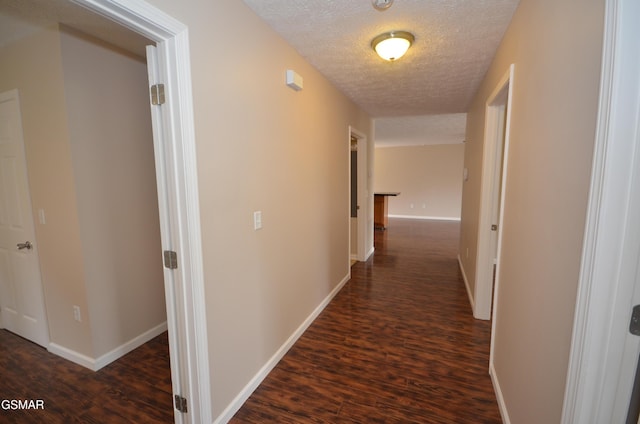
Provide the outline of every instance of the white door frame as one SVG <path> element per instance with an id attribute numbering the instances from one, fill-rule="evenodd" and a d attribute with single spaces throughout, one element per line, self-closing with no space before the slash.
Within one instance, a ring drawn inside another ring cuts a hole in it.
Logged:
<path id="1" fill-rule="evenodd" d="M 357 188 L 358 204 L 359 208 L 357 216 L 357 261 L 366 261 L 370 255 L 366 251 L 367 224 L 369 213 L 368 203 L 369 199 L 368 175 L 369 175 L 368 157 L 369 153 L 369 142 L 366 134 L 350 126 L 349 129 L 349 144 L 353 135 L 357 140 Z M 352 245 L 350 240 L 349 246 Z"/>
<path id="2" fill-rule="evenodd" d="M 486 320 L 491 319 L 492 303 L 497 301 L 497 289 L 499 281 L 500 266 L 499 262 L 502 240 L 503 209 L 507 174 L 507 162 L 510 139 L 511 106 L 512 102 L 514 67 L 512 63 L 487 100 L 485 110 L 485 128 L 482 169 L 480 203 L 480 213 L 478 231 L 478 250 L 476 262 L 476 273 L 473 312 L 475 318 Z M 496 206 L 499 208 L 499 214 L 497 234 L 491 230 Z M 499 186 L 495 183 L 498 172 L 502 173 L 502 184 Z M 495 206 L 496 192 L 500 191 L 500 204 Z M 497 258 L 495 278 L 494 284 L 494 258 Z M 503 156 L 502 169 L 500 169 L 500 160 Z M 495 246 L 497 242 L 497 257 Z"/>
<path id="3" fill-rule="evenodd" d="M 187 399 L 188 414 L 184 414 L 184 422 L 197 423 L 212 423 L 211 395 L 204 287 L 195 142 L 188 31 L 186 26 L 142 0 L 71 0 L 75 3 L 119 23 L 125 27 L 144 36 L 157 43 L 159 73 L 165 78 L 166 100 L 163 117 L 165 129 L 163 154 L 165 167 L 159 170 L 158 186 L 161 228 L 164 232 L 162 249 L 176 251 L 178 256 L 178 268 L 173 275 L 178 293 L 174 299 L 166 299 L 167 304 L 178 300 L 182 303 L 178 309 L 185 314 L 176 318 L 182 342 L 180 347 L 184 380 L 183 394 Z"/>
<path id="4" fill-rule="evenodd" d="M 359 177 L 357 174 L 359 165 L 358 160 L 359 155 L 358 152 L 358 140 L 356 135 L 352 133 L 350 128 L 349 133 L 349 151 L 348 164 L 349 186 L 349 244 L 349 256 L 350 262 L 354 260 L 361 260 L 358 254 L 359 250 L 359 246 L 357 245 L 358 239 L 358 221 L 360 216 L 359 197 L 356 201 L 357 207 L 355 221 L 354 225 L 354 217 L 352 216 L 353 190 L 353 179 L 354 175 L 353 166 L 353 153 L 356 152 L 356 197 L 360 189 L 358 185 Z M 355 251 L 354 253 L 352 244 L 354 241 L 352 237 L 354 232 L 354 227 L 355 225 L 356 241 Z M 355 150 L 354 150 L 352 138 L 356 138 Z"/>
<path id="5" fill-rule="evenodd" d="M 640 150 L 640 31 L 637 25 L 637 18 L 640 14 L 640 3 L 635 0 L 607 0 L 605 4 L 605 24 L 599 107 L 590 193 L 569 365 L 562 420 L 562 424 L 623 423 L 632 387 L 621 388 L 625 380 L 633 379 L 623 361 L 630 318 L 631 300 L 636 285 L 635 276 L 638 269 L 638 254 L 640 250 L 640 177 L 638 170 Z"/>

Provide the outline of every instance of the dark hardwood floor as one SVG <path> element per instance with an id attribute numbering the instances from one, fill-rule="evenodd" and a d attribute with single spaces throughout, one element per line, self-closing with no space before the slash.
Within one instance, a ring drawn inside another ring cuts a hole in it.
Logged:
<path id="1" fill-rule="evenodd" d="M 366 263 L 358 263 L 352 267 L 352 278 L 231 420 L 232 424 L 261 423 L 383 423 L 483 424 L 502 423 L 488 372 L 488 358 L 491 323 L 474 320 L 457 262 L 459 223 L 440 221 L 392 220 L 386 231 L 376 231 L 374 257 Z"/>
<path id="2" fill-rule="evenodd" d="M 455 222 L 404 220 L 392 220 L 387 231 L 376 231 L 375 256 L 366 263 L 358 263 L 352 267 L 352 279 L 304 334 L 230 422 L 235 424 L 250 423 L 392 423 L 477 424 L 502 423 L 487 370 L 490 333 L 490 324 L 473 318 L 456 260 L 459 224 Z M 45 410 L 15 411 L 0 409 L 0 423 L 172 423 L 173 419 L 168 349 L 166 333 L 95 373 L 49 353 L 45 350 L 4 330 L 0 330 L 0 399 L 41 399 L 45 401 Z"/>
<path id="3" fill-rule="evenodd" d="M 91 371 L 48 352 L 43 348 L 4 330 L 0 330 L 0 400 L 44 400 L 44 409 L 26 410 L 13 410 L 0 408 L 0 423 L 45 423 L 49 424 L 86 423 L 173 423 L 173 412 L 168 345 L 166 332 L 97 372 Z"/>

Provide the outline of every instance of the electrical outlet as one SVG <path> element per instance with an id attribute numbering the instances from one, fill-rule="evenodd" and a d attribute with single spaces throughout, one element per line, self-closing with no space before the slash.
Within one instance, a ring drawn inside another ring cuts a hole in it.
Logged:
<path id="1" fill-rule="evenodd" d="M 76 305 L 74 305 L 73 308 L 73 312 L 74 320 L 78 322 L 82 322 L 80 307 Z"/>

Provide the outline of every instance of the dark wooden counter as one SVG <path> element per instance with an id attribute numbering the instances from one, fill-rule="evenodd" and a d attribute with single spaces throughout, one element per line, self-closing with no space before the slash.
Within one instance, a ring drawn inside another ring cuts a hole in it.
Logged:
<path id="1" fill-rule="evenodd" d="M 388 202 L 387 198 L 391 196 L 398 196 L 401 192 L 378 192 L 374 194 L 374 229 L 380 229 L 385 230 L 388 225 Z"/>

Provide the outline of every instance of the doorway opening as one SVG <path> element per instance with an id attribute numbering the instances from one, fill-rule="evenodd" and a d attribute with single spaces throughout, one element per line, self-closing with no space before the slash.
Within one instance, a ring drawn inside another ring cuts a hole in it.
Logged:
<path id="1" fill-rule="evenodd" d="M 61 25 L 37 30 L 4 49 L 2 59 L 21 71 L 4 73 L 0 85 L 19 87 L 21 101 L 18 105 L 18 89 L 12 90 L 11 102 L 1 102 L 0 134 L 11 134 L 0 142 L 2 161 L 0 165 L 5 197 L 3 201 L 11 222 L 2 228 L 0 240 L 11 261 L 0 261 L 7 277 L 0 280 L 2 320 L 0 326 L 42 346 L 51 353 L 94 371 L 99 370 L 161 335 L 166 339 L 167 324 L 164 288 L 156 175 L 145 59 L 69 27 Z M 152 393 L 172 393 L 170 384 L 149 387 Z M 162 411 L 173 416 L 171 396 L 165 396 Z M 134 382 L 143 372 L 135 367 L 127 372 Z M 159 381 L 166 382 L 170 371 L 168 360 Z M 151 343 L 166 357 L 167 344 Z M 50 55 L 44 53 L 53 44 L 61 46 Z M 61 73 L 48 71 L 55 64 L 60 64 Z M 25 147 L 20 105 L 24 114 Z M 41 280 L 40 263 L 44 272 L 44 288 Z M 56 386 L 64 383 L 55 379 Z"/>
<path id="2" fill-rule="evenodd" d="M 497 300 L 500 271 L 500 255 L 505 187 L 506 186 L 512 85 L 514 67 L 512 64 L 487 100 L 485 116 L 485 134 L 481 188 L 480 213 L 478 236 L 478 249 L 476 270 L 474 318 L 488 320 L 495 312 L 492 307 Z"/>
<path id="3" fill-rule="evenodd" d="M 373 254 L 373 202 L 371 172 L 371 161 L 369 141 L 364 133 L 350 127 L 349 132 L 349 188 L 349 224 L 349 259 L 364 262 Z"/>
<path id="4" fill-rule="evenodd" d="M 172 288 L 166 291 L 167 321 L 170 337 L 171 375 L 177 409 L 187 413 L 176 413 L 176 422 L 212 422 L 208 344 L 206 326 L 205 297 L 198 194 L 198 186 L 188 31 L 185 25 L 143 1 L 125 4 L 116 0 L 104 0 L 99 3 L 91 0 L 73 0 L 78 4 L 121 25 L 134 32 L 142 35 L 156 43 L 157 59 L 155 68 L 157 80 L 149 83 L 163 85 L 169 93 L 163 106 L 156 107 L 152 113 L 162 248 L 178 267 L 164 267 L 165 286 Z"/>
<path id="5" fill-rule="evenodd" d="M 350 141 L 350 262 L 352 266 L 357 262 L 358 253 L 357 242 L 357 221 L 359 208 L 358 201 L 358 139 L 351 134 Z"/>
<path id="6" fill-rule="evenodd" d="M 156 44 L 155 83 L 164 85 L 167 92 L 165 105 L 156 107 L 153 127 L 158 199 L 162 250 L 177 260 L 178 267 L 163 268 L 167 296 L 166 301 L 171 357 L 171 377 L 177 401 L 175 407 L 189 413 L 176 413 L 176 422 L 211 422 L 211 401 L 208 366 L 209 361 L 205 311 L 197 176 L 193 119 L 188 35 L 186 26 L 145 2 L 123 2 L 116 0 L 74 0 L 75 3 L 90 11 L 92 15 L 105 17 L 132 32 L 142 35 Z"/>

